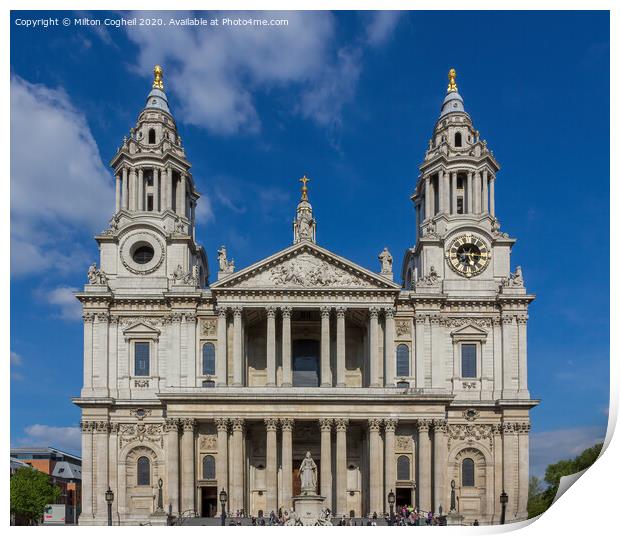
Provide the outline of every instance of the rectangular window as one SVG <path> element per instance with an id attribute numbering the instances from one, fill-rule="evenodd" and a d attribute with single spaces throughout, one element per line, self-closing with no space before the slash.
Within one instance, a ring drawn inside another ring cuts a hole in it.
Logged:
<path id="1" fill-rule="evenodd" d="M 458 198 L 457 196 L 457 214 L 462 214 L 464 213 L 463 206 L 463 197 L 459 196 Z"/>
<path id="2" fill-rule="evenodd" d="M 476 362 L 476 344 L 461 344 L 461 376 L 464 378 L 473 378 L 477 377 Z"/>
<path id="3" fill-rule="evenodd" d="M 148 195 L 147 198 L 147 211 L 153 211 L 153 197 L 152 195 Z"/>
<path id="4" fill-rule="evenodd" d="M 136 342 L 134 346 L 135 360 L 135 376 L 149 376 L 150 374 L 149 370 L 150 366 L 150 344 L 147 342 Z"/>

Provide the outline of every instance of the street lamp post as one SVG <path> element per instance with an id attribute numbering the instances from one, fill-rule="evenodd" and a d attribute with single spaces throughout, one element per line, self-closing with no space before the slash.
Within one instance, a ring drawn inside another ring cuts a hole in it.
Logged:
<path id="1" fill-rule="evenodd" d="M 504 489 L 500 495 L 501 511 L 500 525 L 501 524 L 505 524 L 506 504 L 507 506 L 508 500 L 508 496 Z"/>
<path id="2" fill-rule="evenodd" d="M 388 495 L 388 500 L 390 511 L 390 525 L 391 527 L 394 523 L 394 513 L 395 495 L 391 489 Z"/>
<path id="3" fill-rule="evenodd" d="M 157 512 L 162 513 L 164 513 L 163 504 L 163 482 L 162 478 L 159 478 L 158 483 L 158 495 L 157 508 Z"/>
<path id="4" fill-rule="evenodd" d="M 108 526 L 112 526 L 112 504 L 114 500 L 114 494 L 112 490 L 111 490 L 109 486 L 107 490 L 105 493 L 105 499 L 107 504 L 108 522 Z"/>
<path id="5" fill-rule="evenodd" d="M 228 496 L 226 492 L 222 487 L 222 490 L 219 495 L 219 499 L 221 504 L 221 526 L 225 526 L 226 514 L 226 505 L 228 497 Z"/>

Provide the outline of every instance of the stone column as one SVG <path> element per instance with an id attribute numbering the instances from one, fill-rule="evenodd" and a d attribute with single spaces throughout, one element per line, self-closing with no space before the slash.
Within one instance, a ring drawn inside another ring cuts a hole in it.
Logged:
<path id="1" fill-rule="evenodd" d="M 395 382 L 395 358 L 394 341 L 395 337 L 394 314 L 394 307 L 389 307 L 385 309 L 385 346 L 384 344 L 385 352 L 385 387 L 394 386 Z"/>
<path id="2" fill-rule="evenodd" d="M 155 166 L 152 171 L 153 175 L 153 212 L 159 212 L 159 169 Z"/>
<path id="3" fill-rule="evenodd" d="M 488 205 L 488 171 L 484 168 L 482 175 L 482 212 L 486 214 L 489 210 Z"/>
<path id="4" fill-rule="evenodd" d="M 481 179 L 480 172 L 476 170 L 474 177 L 474 197 L 473 195 L 474 213 L 479 215 L 481 212 L 481 199 L 482 195 L 481 186 Z"/>
<path id="5" fill-rule="evenodd" d="M 517 510 L 519 498 L 519 459 L 518 446 L 517 423 L 509 422 L 502 423 L 503 441 L 503 458 L 504 480 L 504 488 L 509 498 L 506 508 L 506 523 L 513 521 L 517 514 Z"/>
<path id="6" fill-rule="evenodd" d="M 426 315 L 418 313 L 415 317 L 415 337 L 414 341 L 415 345 L 415 382 L 416 388 L 425 388 L 425 357 L 424 352 L 425 324 Z"/>
<path id="7" fill-rule="evenodd" d="M 347 506 L 347 435 L 348 419 L 342 418 L 335 419 L 336 431 L 336 516 L 348 515 Z"/>
<path id="8" fill-rule="evenodd" d="M 119 490 L 119 477 L 118 448 L 118 439 L 119 423 L 115 422 L 110 423 L 110 432 L 108 437 L 109 465 L 109 487 L 114 492 L 116 497 L 120 499 Z M 117 524 L 113 521 L 118 519 L 119 507 L 121 503 L 116 499 L 112 505 L 112 510 L 113 524 Z"/>
<path id="9" fill-rule="evenodd" d="M 194 499 L 195 491 L 195 479 L 194 436 L 195 424 L 195 420 L 190 418 L 182 420 L 183 433 L 181 443 L 181 454 L 182 458 L 181 467 L 182 471 L 181 488 L 181 497 L 182 511 L 195 511 L 195 503 Z"/>
<path id="10" fill-rule="evenodd" d="M 502 352 L 501 356 L 502 362 L 503 390 L 501 395 L 505 398 L 515 398 L 517 387 L 513 381 L 513 366 L 518 365 L 517 349 L 515 327 L 516 316 L 512 314 L 504 314 L 501 319 L 502 325 Z"/>
<path id="11" fill-rule="evenodd" d="M 321 387 L 332 387 L 332 378 L 330 364 L 330 315 L 331 307 L 321 307 Z"/>
<path id="12" fill-rule="evenodd" d="M 449 215 L 450 212 L 450 174 L 448 171 L 444 171 L 443 178 L 443 196 L 444 212 Z"/>
<path id="13" fill-rule="evenodd" d="M 267 386 L 276 386 L 276 340 L 275 325 L 276 307 L 270 306 L 266 308 L 267 320 L 266 354 L 267 366 Z"/>
<path id="14" fill-rule="evenodd" d="M 180 177 L 178 186 L 177 201 L 177 212 L 180 216 L 185 217 L 186 215 L 186 184 L 187 178 L 183 173 Z"/>
<path id="15" fill-rule="evenodd" d="M 424 220 L 428 220 L 432 217 L 431 210 L 431 204 L 430 181 L 430 176 L 426 176 L 424 179 Z"/>
<path id="16" fill-rule="evenodd" d="M 345 327 L 346 307 L 338 307 L 336 311 L 337 313 L 337 387 L 346 387 L 346 340 Z"/>
<path id="17" fill-rule="evenodd" d="M 171 167 L 168 167 L 167 170 L 165 183 L 166 197 L 166 204 L 165 209 L 172 209 L 172 193 L 173 189 L 172 187 L 173 175 L 173 171 Z"/>
<path id="18" fill-rule="evenodd" d="M 80 425 L 81 429 L 82 451 L 82 509 L 79 520 L 80 524 L 86 523 L 93 520 L 93 461 L 95 457 L 93 454 L 93 441 L 94 421 L 81 421 Z"/>
<path id="19" fill-rule="evenodd" d="M 166 452 L 167 486 L 168 500 L 166 505 L 172 505 L 172 511 L 173 515 L 179 513 L 179 445 L 179 423 L 178 419 L 171 419 L 166 419 L 164 427 L 166 434 Z"/>
<path id="20" fill-rule="evenodd" d="M 451 214 L 457 214 L 457 172 L 452 172 L 452 201 Z"/>
<path id="21" fill-rule="evenodd" d="M 233 345 L 233 386 L 243 386 L 243 358 L 242 351 L 243 353 L 242 328 L 242 316 L 243 308 L 238 306 L 233 308 L 233 326 L 234 330 Z"/>
<path id="22" fill-rule="evenodd" d="M 379 364 L 378 329 L 378 317 L 379 309 L 375 307 L 371 307 L 369 310 L 369 322 L 370 320 L 369 334 L 370 370 L 370 387 L 380 387 L 379 371 Z"/>
<path id="23" fill-rule="evenodd" d="M 230 498 L 230 504 L 229 511 L 235 512 L 244 508 L 244 468 L 245 468 L 243 448 L 244 436 L 244 430 L 245 424 L 244 419 L 238 418 L 232 419 L 232 427 L 233 431 L 232 438 L 232 480 Z"/>
<path id="24" fill-rule="evenodd" d="M 431 510 L 431 443 L 429 434 L 430 420 L 419 419 L 417 424 L 419 437 L 418 439 L 419 451 L 419 472 L 417 486 L 419 506 L 425 513 Z"/>
<path id="25" fill-rule="evenodd" d="M 282 467 L 282 509 L 293 507 L 292 498 L 292 433 L 294 422 L 292 418 L 281 418 L 280 421 L 282 432 L 282 457 L 281 461 Z"/>
<path id="26" fill-rule="evenodd" d="M 221 516 L 221 504 L 219 501 L 219 492 L 224 489 L 230 497 L 228 478 L 228 418 L 215 418 L 215 424 L 217 431 L 217 448 L 218 450 L 216 468 L 216 472 L 218 499 L 218 510 L 217 514 Z"/>
<path id="27" fill-rule="evenodd" d="M 144 210 L 144 182 L 143 169 L 139 167 L 138 172 L 138 197 L 137 210 L 141 211 Z"/>
<path id="28" fill-rule="evenodd" d="M 134 212 L 137 208 L 137 198 L 136 177 L 136 173 L 135 168 L 131 168 L 129 174 L 129 210 Z"/>
<path id="29" fill-rule="evenodd" d="M 388 495 L 391 491 L 396 492 L 396 471 L 395 448 L 395 431 L 398 420 L 395 418 L 386 418 L 384 421 L 385 439 L 384 437 L 385 457 L 385 488 L 383 498 L 383 504 L 388 505 Z"/>
<path id="30" fill-rule="evenodd" d="M 444 173 L 443 169 L 439 169 L 437 177 L 438 193 L 438 213 L 445 212 L 444 197 Z"/>
<path id="31" fill-rule="evenodd" d="M 320 494 L 325 497 L 325 501 L 324 506 L 333 511 L 332 496 L 332 474 L 331 470 L 332 466 L 331 459 L 331 432 L 333 420 L 328 418 L 319 419 L 319 424 L 321 432 L 320 457 Z"/>
<path id="32" fill-rule="evenodd" d="M 440 505 L 444 511 L 449 511 L 449 503 L 446 503 L 446 494 L 445 479 L 447 463 L 447 424 L 445 420 L 442 419 L 433 421 L 433 433 L 434 461 L 433 465 L 434 491 L 433 510 L 438 513 Z"/>
<path id="33" fill-rule="evenodd" d="M 530 422 L 524 422 L 517 425 L 518 453 L 519 466 L 518 473 L 518 503 L 516 515 L 518 519 L 522 520 L 527 519 L 528 485 L 529 463 L 529 440 Z"/>
<path id="34" fill-rule="evenodd" d="M 168 200 L 167 191 L 169 175 L 168 174 L 168 168 L 161 168 L 160 182 L 161 192 L 161 211 L 163 212 L 168 206 Z"/>
<path id="35" fill-rule="evenodd" d="M 109 485 L 108 473 L 109 453 L 109 432 L 110 426 L 108 421 L 95 421 L 95 432 L 94 436 L 95 442 L 95 455 L 94 459 L 96 466 L 96 489 L 94 489 L 97 512 L 96 517 L 102 519 L 107 519 L 107 504 L 105 498 L 105 494 Z"/>
<path id="36" fill-rule="evenodd" d="M 529 398 L 527 365 L 527 315 L 519 315 L 517 318 L 518 342 L 518 394 L 523 397 Z"/>
<path id="37" fill-rule="evenodd" d="M 282 386 L 287 387 L 292 386 L 291 359 L 291 316 L 292 308 L 286 306 L 281 309 L 282 315 Z"/>
<path id="38" fill-rule="evenodd" d="M 277 428 L 278 420 L 275 418 L 265 418 L 266 436 L 266 510 L 265 514 L 269 515 L 271 511 L 277 512 L 277 499 L 278 495 L 277 482 Z"/>
<path id="39" fill-rule="evenodd" d="M 117 173 L 115 176 L 115 212 L 118 213 L 121 207 L 121 179 L 120 177 Z"/>
<path id="40" fill-rule="evenodd" d="M 121 200 L 123 209 L 127 210 L 129 205 L 128 204 L 128 175 L 127 168 L 123 166 L 122 171 L 122 198 Z"/>
<path id="41" fill-rule="evenodd" d="M 217 323 L 217 342 L 216 365 L 217 386 L 226 386 L 228 378 L 227 377 L 227 311 L 226 307 L 218 306 L 216 310 L 218 316 Z"/>
<path id="42" fill-rule="evenodd" d="M 467 196 L 466 204 L 467 202 L 467 208 L 466 212 L 470 215 L 473 211 L 472 197 L 473 185 L 472 186 L 473 179 L 473 175 L 471 171 L 467 173 L 467 193 L 466 198 Z"/>
<path id="43" fill-rule="evenodd" d="M 84 357 L 83 380 L 83 391 L 91 390 L 93 387 L 93 329 L 95 314 L 90 312 L 83 312 L 84 328 L 83 339 Z"/>
<path id="44" fill-rule="evenodd" d="M 491 216 L 495 217 L 495 186 L 494 188 L 495 180 L 495 176 L 491 175 L 490 180 L 490 193 L 489 198 L 490 206 L 490 212 Z"/>
<path id="45" fill-rule="evenodd" d="M 376 512 L 380 517 L 383 512 L 383 508 L 381 480 L 381 464 L 377 462 L 380 458 L 380 432 L 381 420 L 377 418 L 370 418 L 368 422 L 369 456 L 369 515 L 373 515 Z"/>
<path id="46" fill-rule="evenodd" d="M 185 322 L 185 330 L 187 345 L 186 356 L 187 354 L 186 377 L 186 382 L 189 387 L 197 387 L 197 376 L 196 378 L 198 362 L 197 361 L 196 349 L 197 339 L 196 334 L 197 330 L 196 319 L 196 314 L 192 312 L 184 314 Z"/>

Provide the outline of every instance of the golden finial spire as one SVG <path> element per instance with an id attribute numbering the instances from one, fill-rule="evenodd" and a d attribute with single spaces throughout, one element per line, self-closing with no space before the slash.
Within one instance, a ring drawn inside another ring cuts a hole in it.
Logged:
<path id="1" fill-rule="evenodd" d="M 455 92 L 459 89 L 457 89 L 456 80 L 456 72 L 454 68 L 450 68 L 448 75 L 449 83 L 447 90 L 449 92 Z"/>
<path id="2" fill-rule="evenodd" d="M 153 86 L 152 84 L 153 89 L 158 89 L 162 90 L 164 89 L 163 80 L 163 70 L 161 66 L 159 65 L 155 65 L 153 72 L 154 72 L 154 77 Z"/>
<path id="3" fill-rule="evenodd" d="M 308 201 L 308 197 L 307 192 L 308 192 L 307 183 L 311 180 L 307 178 L 305 174 L 304 175 L 301 179 L 298 180 L 303 184 L 301 191 L 302 195 L 301 196 L 301 201 Z"/>

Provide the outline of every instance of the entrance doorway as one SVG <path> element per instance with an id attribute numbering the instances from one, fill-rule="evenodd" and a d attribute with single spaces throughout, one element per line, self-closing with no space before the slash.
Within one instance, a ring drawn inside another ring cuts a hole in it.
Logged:
<path id="1" fill-rule="evenodd" d="M 293 378 L 293 386 L 306 387 L 318 387 L 320 384 L 320 344 L 318 340 L 304 339 L 293 341 L 293 353 L 292 366 Z"/>
<path id="2" fill-rule="evenodd" d="M 201 517 L 215 517 L 217 513 L 217 486 L 205 486 L 201 488 Z"/>
<path id="3" fill-rule="evenodd" d="M 413 506 L 412 493 L 412 488 L 396 487 L 396 504 L 395 506 L 397 510 L 405 506 Z"/>

